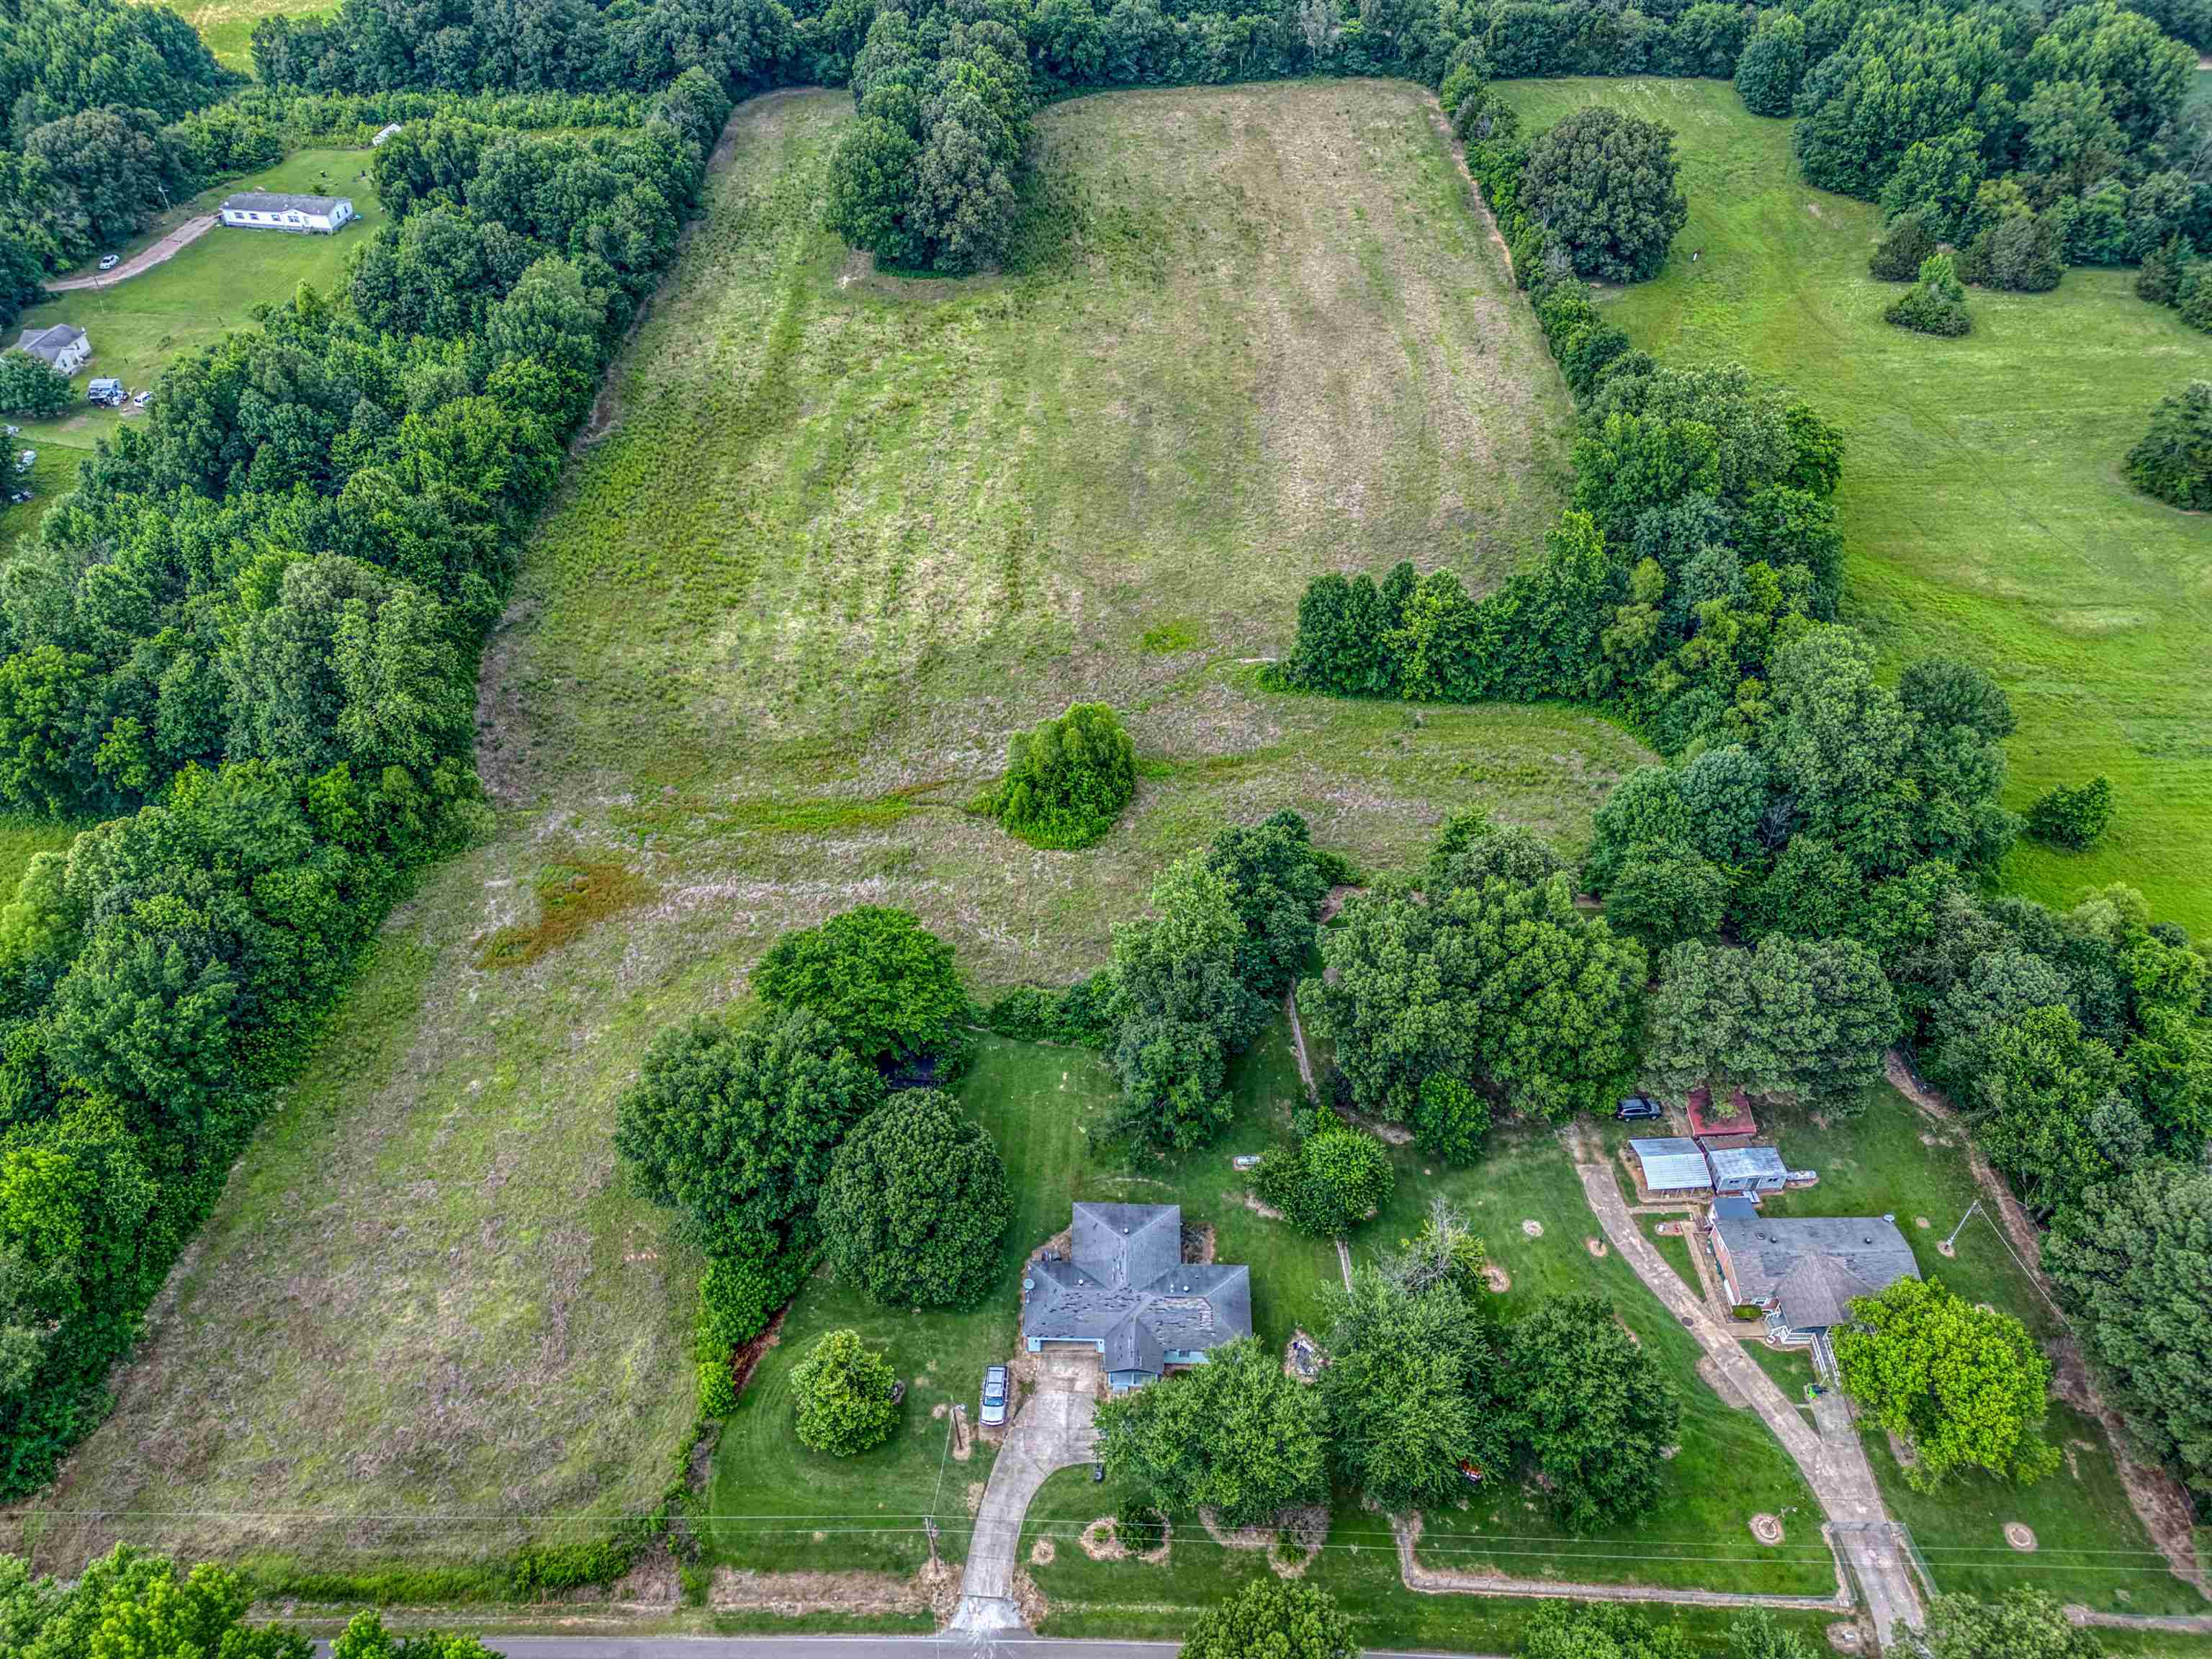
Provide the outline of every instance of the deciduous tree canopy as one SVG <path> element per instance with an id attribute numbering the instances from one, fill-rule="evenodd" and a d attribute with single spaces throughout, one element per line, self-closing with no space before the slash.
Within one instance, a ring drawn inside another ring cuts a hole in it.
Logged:
<path id="1" fill-rule="evenodd" d="M 1000 1243 L 1014 1211 L 1004 1167 L 989 1136 L 946 1095 L 930 1090 L 896 1092 L 855 1127 L 837 1151 L 821 1194 L 816 1224 L 838 1273 L 864 1285 L 879 1302 L 896 1306 L 969 1306 L 989 1292 L 995 1275 Z"/>

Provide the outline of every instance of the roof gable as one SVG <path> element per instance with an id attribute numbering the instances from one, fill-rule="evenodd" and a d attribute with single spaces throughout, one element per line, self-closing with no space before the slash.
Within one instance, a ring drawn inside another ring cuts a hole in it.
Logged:
<path id="1" fill-rule="evenodd" d="M 1876 1218 L 1790 1218 L 1720 1216 L 1717 1212 L 1715 1228 L 1727 1250 L 1738 1291 L 1750 1303 L 1774 1305 L 1792 1329 L 1814 1329 L 1845 1322 L 1851 1298 L 1875 1294 L 1899 1279 L 1921 1277 L 1910 1245 L 1893 1222 Z"/>

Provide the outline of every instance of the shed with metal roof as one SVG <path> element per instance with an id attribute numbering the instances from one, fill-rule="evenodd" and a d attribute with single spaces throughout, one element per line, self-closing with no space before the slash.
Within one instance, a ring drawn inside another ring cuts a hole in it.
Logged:
<path id="1" fill-rule="evenodd" d="M 1705 1148 L 1716 1192 L 1722 1194 L 1763 1193 L 1782 1190 L 1787 1183 L 1788 1170 L 1778 1149 L 1770 1146 L 1724 1146 Z"/>
<path id="2" fill-rule="evenodd" d="M 1713 1178 L 1704 1151 L 1693 1139 L 1674 1137 L 1632 1139 L 1629 1145 L 1641 1168 L 1644 1187 L 1650 1192 L 1711 1192 L 1713 1188 Z"/>

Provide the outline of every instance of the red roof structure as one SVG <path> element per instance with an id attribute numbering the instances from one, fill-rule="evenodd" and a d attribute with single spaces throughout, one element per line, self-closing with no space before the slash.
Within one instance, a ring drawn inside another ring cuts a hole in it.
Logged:
<path id="1" fill-rule="evenodd" d="M 1715 1110 L 1708 1087 L 1701 1085 L 1692 1091 L 1686 1102 L 1692 1134 L 1701 1140 L 1748 1141 L 1758 1131 L 1746 1094 L 1741 1090 L 1734 1091 L 1729 1097 L 1733 1115 L 1723 1116 Z"/>

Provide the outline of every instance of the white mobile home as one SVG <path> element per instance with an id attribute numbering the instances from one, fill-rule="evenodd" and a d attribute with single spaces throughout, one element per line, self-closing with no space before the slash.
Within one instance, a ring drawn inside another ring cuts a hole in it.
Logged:
<path id="1" fill-rule="evenodd" d="M 301 234 L 333 234 L 356 216 L 349 198 L 286 193 L 250 191 L 232 195 L 221 204 L 222 223 L 230 227 L 277 230 Z"/>

